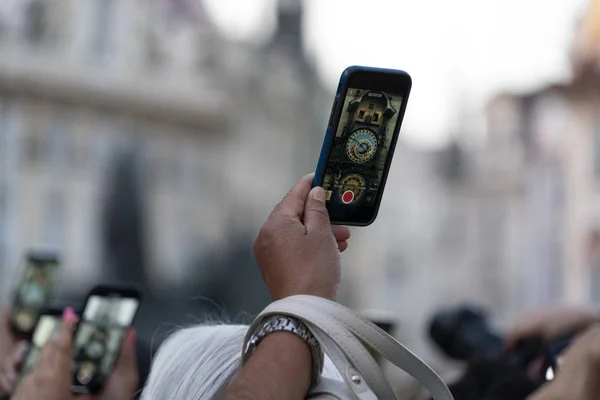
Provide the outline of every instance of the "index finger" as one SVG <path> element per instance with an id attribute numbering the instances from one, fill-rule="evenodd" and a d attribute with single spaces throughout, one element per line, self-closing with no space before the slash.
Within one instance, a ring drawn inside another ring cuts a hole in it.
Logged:
<path id="1" fill-rule="evenodd" d="M 54 334 L 43 347 L 38 363 L 38 368 L 61 368 L 68 364 L 70 369 L 70 363 L 72 356 L 73 331 L 77 319 L 72 310 L 69 308 L 64 311 L 61 327 L 59 331 Z"/>
<path id="2" fill-rule="evenodd" d="M 314 177 L 314 172 L 301 178 L 284 197 L 280 203 L 275 207 L 271 214 L 270 218 L 275 216 L 278 214 L 295 218 L 299 220 L 303 218 L 305 203 L 307 198 L 312 188 L 312 184 Z"/>

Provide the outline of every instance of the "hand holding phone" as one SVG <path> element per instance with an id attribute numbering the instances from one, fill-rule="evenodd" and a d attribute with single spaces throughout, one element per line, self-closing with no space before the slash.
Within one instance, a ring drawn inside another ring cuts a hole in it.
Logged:
<path id="1" fill-rule="evenodd" d="M 62 400 L 70 397 L 71 382 L 73 334 L 77 323 L 78 318 L 71 308 L 67 308 L 64 312 L 59 331 L 50 337 L 40 353 L 37 365 L 30 376 L 25 377 L 19 385 L 13 395 L 12 399 L 17 400 L 42 399 L 51 400 Z"/>
<path id="2" fill-rule="evenodd" d="M 74 355 L 73 392 L 77 394 L 97 393 L 101 391 L 112 372 L 121 350 L 122 345 L 133 322 L 141 301 L 141 295 L 138 290 L 131 288 L 123 288 L 108 286 L 97 286 L 89 293 L 75 338 L 74 347 Z"/>
<path id="3" fill-rule="evenodd" d="M 32 335 L 41 311 L 46 307 L 52 293 L 54 281 L 54 275 L 59 265 L 59 260 L 57 254 L 50 252 L 32 252 L 27 257 L 26 262 L 27 264 L 20 284 L 15 295 L 11 317 L 10 325 L 13 332 L 17 337 L 21 338 L 30 339 Z"/>
<path id="4" fill-rule="evenodd" d="M 20 368 L 20 376 L 19 380 L 21 380 L 34 371 L 38 363 L 41 352 L 49 339 L 61 329 L 62 325 L 62 320 L 63 308 L 51 308 L 43 311 L 40 316 L 36 325 L 30 344 Z"/>
<path id="5" fill-rule="evenodd" d="M 377 216 L 412 84 L 410 76 L 404 71 L 363 67 L 349 67 L 342 74 L 332 109 L 321 154 L 313 182 L 313 186 L 322 186 L 326 192 L 327 207 L 332 224 L 362 226 L 370 225 Z"/>

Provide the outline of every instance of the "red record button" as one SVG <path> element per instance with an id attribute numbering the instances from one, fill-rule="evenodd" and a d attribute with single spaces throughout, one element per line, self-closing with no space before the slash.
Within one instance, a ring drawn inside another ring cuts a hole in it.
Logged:
<path id="1" fill-rule="evenodd" d="M 342 202 L 345 204 L 347 204 L 351 203 L 354 199 L 354 194 L 352 191 L 348 190 L 349 191 L 344 192 L 342 196 Z"/>

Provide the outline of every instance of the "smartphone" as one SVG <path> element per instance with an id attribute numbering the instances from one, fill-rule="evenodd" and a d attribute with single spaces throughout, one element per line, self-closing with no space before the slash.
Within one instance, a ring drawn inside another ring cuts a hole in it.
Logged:
<path id="1" fill-rule="evenodd" d="M 36 326 L 40 313 L 46 306 L 52 294 L 54 279 L 54 275 L 58 269 L 59 263 L 58 255 L 53 252 L 30 252 L 26 258 L 26 267 L 22 279 L 16 292 L 13 304 L 10 325 L 13 332 L 18 338 L 30 339 Z"/>
<path id="2" fill-rule="evenodd" d="M 40 315 L 33 334 L 32 339 L 20 368 L 19 375 L 19 380 L 21 380 L 31 373 L 35 368 L 38 362 L 41 352 L 49 338 L 55 333 L 61 330 L 63 308 L 50 308 L 43 311 Z"/>
<path id="3" fill-rule="evenodd" d="M 111 286 L 97 286 L 91 290 L 88 295 L 74 341 L 74 367 L 72 392 L 78 394 L 94 394 L 102 390 L 106 381 L 110 375 L 118 358 L 123 341 L 134 320 L 141 302 L 141 293 L 136 289 Z"/>
<path id="4" fill-rule="evenodd" d="M 355 66 L 346 69 L 342 74 L 333 105 L 321 153 L 312 186 L 322 186 L 326 192 L 326 202 L 332 224 L 356 226 L 367 226 L 374 222 L 378 213 L 392 158 L 399 134 L 412 84 L 411 76 L 404 71 Z"/>

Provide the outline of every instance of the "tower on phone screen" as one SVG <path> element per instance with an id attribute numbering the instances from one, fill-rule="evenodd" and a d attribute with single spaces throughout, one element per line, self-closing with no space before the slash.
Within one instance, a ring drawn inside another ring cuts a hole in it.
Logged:
<path id="1" fill-rule="evenodd" d="M 326 167 L 323 185 L 326 192 L 326 199 L 337 206 L 350 206 L 375 207 L 383 178 L 385 167 L 402 103 L 402 96 L 388 92 L 349 88 L 344 99 L 342 114 L 332 144 L 330 156 Z"/>

